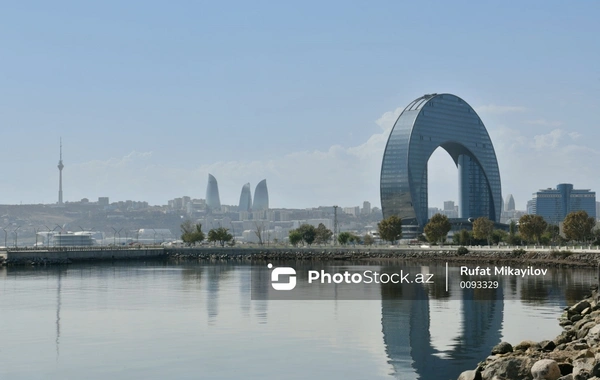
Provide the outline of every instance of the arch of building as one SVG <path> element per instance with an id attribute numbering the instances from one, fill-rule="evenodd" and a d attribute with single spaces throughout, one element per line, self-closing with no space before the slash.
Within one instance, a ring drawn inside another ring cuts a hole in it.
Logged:
<path id="1" fill-rule="evenodd" d="M 427 164 L 430 157 L 437 148 L 441 147 L 452 157 L 458 169 L 459 183 L 459 218 L 476 218 L 484 216 L 499 223 L 502 204 L 500 175 L 495 151 L 488 133 L 482 121 L 472 107 L 459 97 L 451 94 L 429 94 L 416 99 L 407 106 L 397 120 L 390 134 L 384 153 L 380 177 L 380 192 L 383 218 L 395 215 L 401 218 L 404 225 L 413 226 L 421 232 L 428 219 L 428 185 Z"/>

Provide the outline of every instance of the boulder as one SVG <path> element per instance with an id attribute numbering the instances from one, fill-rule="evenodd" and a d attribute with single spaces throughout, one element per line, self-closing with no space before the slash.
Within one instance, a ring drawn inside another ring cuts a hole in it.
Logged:
<path id="1" fill-rule="evenodd" d="M 532 379 L 531 372 L 530 373 L 534 360 L 525 356 L 507 356 L 505 357 L 500 357 L 486 365 L 486 367 L 482 373 L 482 378 L 486 380 L 491 379 L 496 376 L 500 378 L 525 380 L 526 379 Z"/>
<path id="2" fill-rule="evenodd" d="M 568 314 L 570 315 L 579 314 L 584 310 L 591 307 L 590 303 L 586 300 L 582 300 L 574 305 L 568 309 Z"/>
<path id="3" fill-rule="evenodd" d="M 585 357 L 583 358 L 579 358 L 574 360 L 572 364 L 573 364 L 573 375 L 575 379 L 579 375 L 584 375 L 589 377 L 593 370 L 596 363 L 595 357 Z"/>
<path id="4" fill-rule="evenodd" d="M 504 354 L 512 352 L 513 352 L 513 348 L 511 344 L 507 342 L 501 342 L 493 348 L 491 352 L 493 354 L 491 355 Z"/>
<path id="5" fill-rule="evenodd" d="M 458 380 L 482 380 L 481 374 L 479 370 L 477 369 L 475 370 L 471 370 L 465 371 L 460 374 L 458 378 Z"/>
<path id="6" fill-rule="evenodd" d="M 539 344 L 536 342 L 529 340 L 525 340 L 513 347 L 514 351 L 524 351 L 531 347 L 534 347 L 539 348 Z"/>
<path id="7" fill-rule="evenodd" d="M 562 376 L 557 362 L 553 360 L 547 359 L 543 359 L 534 363 L 531 369 L 531 373 L 534 379 L 535 380 L 556 380 Z"/>

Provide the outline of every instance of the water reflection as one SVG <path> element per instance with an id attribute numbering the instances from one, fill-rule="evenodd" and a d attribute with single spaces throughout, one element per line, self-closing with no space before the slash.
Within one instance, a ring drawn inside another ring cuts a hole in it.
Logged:
<path id="1" fill-rule="evenodd" d="M 232 379 L 242 372 L 247 379 L 273 378 L 270 371 L 297 363 L 292 378 L 335 379 L 455 379 L 462 370 L 474 368 L 499 341 L 531 338 L 513 332 L 530 318 L 543 328 L 536 340 L 552 338 L 546 327 L 557 328 L 556 317 L 562 306 L 572 304 L 589 292 L 589 286 L 595 282 L 595 271 L 580 269 L 550 269 L 547 276 L 535 278 L 508 277 L 498 289 L 485 291 L 460 288 L 460 276 L 449 282 L 449 292 L 444 282 L 401 288 L 390 285 L 380 285 L 378 301 L 348 301 L 343 299 L 342 288 L 333 288 L 333 301 L 251 301 L 252 266 L 222 262 L 202 262 L 179 265 L 155 262 L 89 265 L 42 268 L 0 268 L 0 290 L 2 315 L 0 350 L 7 358 L 8 365 L 0 367 L 0 378 L 36 379 L 39 374 L 23 375 L 30 366 L 30 347 L 34 345 L 39 353 L 37 368 L 50 379 L 73 378 L 105 379 L 107 370 L 94 367 L 93 357 L 106 357 L 107 368 L 115 371 L 130 367 L 129 372 L 114 378 L 139 377 L 141 368 L 153 368 L 144 376 L 149 379 L 173 378 L 192 379 L 194 374 L 203 373 L 209 378 Z M 434 263 L 410 264 L 423 273 L 443 274 L 444 267 Z M 373 261 L 373 267 L 385 272 L 397 271 L 403 264 Z M 260 282 L 259 292 L 269 293 L 268 277 Z M 228 364 L 232 355 L 236 357 L 236 365 Z"/>

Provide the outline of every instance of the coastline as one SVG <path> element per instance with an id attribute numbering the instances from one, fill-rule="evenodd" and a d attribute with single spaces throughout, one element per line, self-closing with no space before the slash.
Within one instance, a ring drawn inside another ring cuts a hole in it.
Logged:
<path id="1" fill-rule="evenodd" d="M 563 313 L 559 318 L 559 324 L 563 327 L 563 331 L 553 339 L 537 342 L 526 340 L 519 343 L 514 346 L 507 342 L 501 342 L 492 349 L 490 355 L 481 362 L 476 369 L 464 371 L 457 380 L 521 380 L 525 379 L 556 380 L 595 380 L 600 379 L 600 299 L 596 286 L 591 294 L 573 305 L 565 308 Z"/>
<path id="2" fill-rule="evenodd" d="M 92 248 L 78 249 L 70 248 L 43 250 L 11 250 L 0 252 L 0 266 L 23 265 L 60 265 L 76 263 L 101 261 L 140 260 L 145 261 L 150 259 L 175 261 L 196 260 L 273 261 L 283 260 L 314 261 L 356 261 L 383 260 L 418 260 L 447 261 L 455 263 L 469 263 L 523 265 L 541 264 L 554 267 L 598 267 L 600 263 L 600 251 L 585 248 L 567 249 L 560 247 L 553 249 L 528 248 L 506 249 L 498 249 L 494 247 L 478 247 L 469 249 L 469 253 L 461 254 L 456 247 L 416 248 L 412 247 L 400 248 L 338 248 L 322 247 L 300 248 L 239 248 L 235 247 L 171 248 L 154 247 L 148 248 Z"/>

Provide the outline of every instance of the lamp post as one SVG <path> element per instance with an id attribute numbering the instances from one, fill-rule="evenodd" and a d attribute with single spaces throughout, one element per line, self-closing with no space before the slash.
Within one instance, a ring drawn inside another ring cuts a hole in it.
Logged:
<path id="1" fill-rule="evenodd" d="M 61 247 L 62 242 L 62 238 L 60 237 L 62 237 L 63 227 L 57 224 L 56 223 L 56 227 L 60 228 L 59 235 L 59 245 L 57 246 Z"/>
<path id="2" fill-rule="evenodd" d="M 153 227 L 152 229 L 154 232 L 153 245 L 156 245 L 156 235 L 157 233 L 155 229 Z"/>
<path id="3" fill-rule="evenodd" d="M 22 226 L 18 226 L 13 232 L 15 235 L 15 248 L 18 248 L 18 235 L 17 230 Z"/>
<path id="4" fill-rule="evenodd" d="M 38 228 L 34 228 L 35 237 L 36 241 L 34 247 L 35 248 L 37 248 L 38 240 L 38 236 L 37 234 L 39 230 Z"/>
<path id="5" fill-rule="evenodd" d="M 7 231 L 5 227 L 3 227 L 2 230 L 4 231 L 5 235 L 5 242 L 4 247 L 7 248 Z"/>

